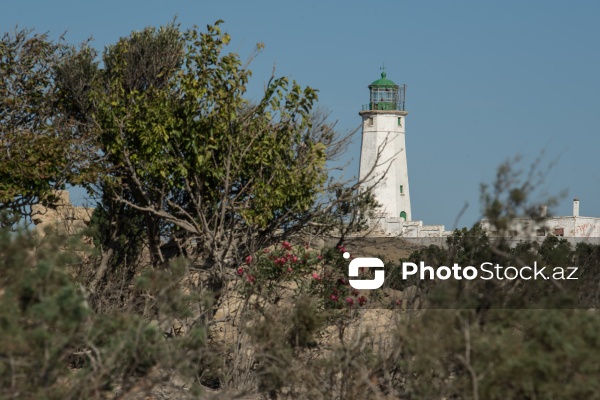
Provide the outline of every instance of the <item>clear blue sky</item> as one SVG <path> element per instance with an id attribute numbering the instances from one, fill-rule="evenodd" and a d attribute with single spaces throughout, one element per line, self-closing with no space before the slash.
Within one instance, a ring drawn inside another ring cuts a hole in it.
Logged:
<path id="1" fill-rule="evenodd" d="M 470 225 L 480 217 L 479 184 L 493 180 L 496 168 L 505 159 L 519 154 L 530 163 L 545 149 L 547 163 L 558 157 L 558 162 L 547 178 L 545 190 L 554 195 L 564 188 L 568 194 L 554 211 L 560 215 L 570 215 L 572 197 L 581 198 L 581 215 L 600 216 L 599 120 L 600 98 L 600 1 L 381 1 L 377 2 L 349 1 L 109 1 L 100 2 L 76 1 L 4 1 L 0 15 L 1 31 L 11 30 L 17 25 L 51 33 L 54 37 L 66 31 L 68 41 L 78 43 L 91 36 L 98 49 L 146 26 L 166 24 L 176 16 L 184 28 L 195 24 L 202 27 L 219 19 L 225 20 L 224 29 L 232 35 L 231 50 L 247 57 L 257 42 L 264 42 L 267 49 L 253 62 L 254 80 L 250 93 L 256 97 L 275 65 L 277 75 L 284 75 L 320 90 L 320 105 L 328 109 L 340 130 L 353 130 L 360 125 L 359 109 L 368 99 L 368 84 L 378 78 L 382 62 L 386 65 L 388 78 L 407 85 L 407 149 L 413 218 L 452 228 L 459 211 L 467 201 L 469 206 L 458 226 Z M 358 173 L 360 136 L 357 132 L 348 158 L 353 160 L 344 175 L 350 177 Z"/>

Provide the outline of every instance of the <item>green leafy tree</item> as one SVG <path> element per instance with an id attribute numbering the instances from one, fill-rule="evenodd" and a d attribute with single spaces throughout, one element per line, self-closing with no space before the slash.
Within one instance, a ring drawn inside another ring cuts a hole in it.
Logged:
<path id="1" fill-rule="evenodd" d="M 77 129 L 77 124 L 60 108 L 60 92 L 56 81 L 57 68 L 67 51 L 67 45 L 61 40 L 54 42 L 49 40 L 46 34 L 33 34 L 27 30 L 18 30 L 13 33 L 5 33 L 0 42 L 0 147 L 0 209 L 26 215 L 30 214 L 30 205 L 44 200 L 51 195 L 53 189 L 62 189 L 68 183 L 79 183 L 88 179 L 91 167 L 93 141 L 88 133 Z"/>
<path id="2" fill-rule="evenodd" d="M 336 223 L 333 214 L 350 215 L 348 207 L 357 204 L 363 213 L 373 204 L 368 201 L 361 203 L 357 199 L 369 196 L 357 192 L 358 184 L 344 186 L 328 180 L 327 162 L 338 156 L 348 142 L 349 136 L 340 136 L 322 114 L 313 109 L 318 94 L 311 87 L 304 88 L 284 77 L 270 79 L 261 98 L 255 104 L 245 98 L 251 72 L 234 53 L 223 53 L 231 37 L 221 31 L 219 22 L 202 33 L 192 28 L 182 32 L 176 24 L 135 32 L 106 49 L 103 55 L 104 67 L 90 76 L 99 76 L 88 94 L 93 104 L 88 117 L 107 161 L 101 186 L 111 197 L 143 215 L 147 238 L 154 265 L 166 262 L 165 245 L 178 249 L 178 253 L 196 257 L 198 262 L 222 276 L 225 267 L 234 266 L 244 256 L 291 235 L 310 229 L 314 231 L 331 229 Z M 83 49 L 71 55 L 66 64 L 77 67 L 84 59 L 83 71 L 91 71 L 95 62 Z M 358 225 L 362 220 L 346 218 L 351 224 Z M 75 112 L 86 108 L 73 102 Z"/>
<path id="3" fill-rule="evenodd" d="M 216 25 L 203 35 L 192 29 L 181 35 L 187 45 L 182 69 L 161 71 L 166 77 L 171 73 L 171 78 L 135 88 L 128 88 L 127 72 L 131 65 L 122 61 L 122 56 L 130 54 L 128 47 L 135 45 L 136 33 L 105 52 L 107 90 L 101 93 L 97 119 L 103 146 L 113 163 L 124 170 L 125 174 L 113 176 L 117 182 L 127 185 L 134 196 L 134 201 L 122 200 L 150 216 L 147 224 L 165 222 L 167 234 L 172 235 L 179 231 L 196 240 L 201 254 L 205 252 L 210 263 L 221 263 L 232 256 L 233 248 L 242 245 L 249 229 L 265 229 L 275 218 L 307 211 L 312 204 L 314 188 L 326 178 L 321 169 L 325 162 L 324 145 L 310 141 L 309 112 L 316 97 L 312 89 L 302 89 L 296 84 L 287 92 L 287 78 L 276 79 L 269 84 L 265 98 L 256 106 L 249 105 L 243 98 L 250 72 L 242 68 L 238 55 L 233 54 L 221 55 L 222 49 L 230 40 Z M 158 245 L 160 230 L 149 226 L 149 239 L 157 261 L 164 261 Z M 157 42 L 164 33 L 147 31 L 139 34 L 153 36 Z"/>

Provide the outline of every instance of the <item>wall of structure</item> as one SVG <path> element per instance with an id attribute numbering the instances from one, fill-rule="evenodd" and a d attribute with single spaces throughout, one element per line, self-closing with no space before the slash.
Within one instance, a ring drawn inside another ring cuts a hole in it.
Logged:
<path id="1" fill-rule="evenodd" d="M 537 222 L 527 218 L 517 218 L 513 220 L 506 233 L 510 236 L 537 237 L 544 237 L 550 235 L 561 237 L 578 238 L 600 238 L 600 218 L 594 217 L 585 217 L 579 216 L 580 202 L 578 199 L 573 199 L 573 216 L 563 216 L 549 217 L 540 222 Z M 481 220 L 481 226 L 493 236 L 499 234 L 488 220 Z"/>
<path id="2" fill-rule="evenodd" d="M 410 200 L 410 192 L 408 180 L 407 159 L 405 140 L 405 118 L 408 112 L 391 110 L 387 111 L 369 110 L 360 112 L 363 122 L 361 155 L 359 179 L 364 180 L 371 171 L 375 167 L 368 180 L 363 187 L 371 186 L 377 183 L 374 189 L 374 196 L 382 206 L 379 212 L 381 217 L 396 218 L 401 217 L 407 221 L 412 220 Z"/>
<path id="3" fill-rule="evenodd" d="M 70 200 L 69 191 L 63 190 L 54 192 L 56 200 L 48 204 L 37 204 L 32 206 L 32 219 L 39 233 L 43 235 L 48 229 L 59 233 L 72 235 L 77 233 L 89 225 L 94 208 L 72 206 Z"/>
<path id="4" fill-rule="evenodd" d="M 528 237 L 552 235 L 562 237 L 587 238 L 600 237 L 600 218 L 592 217 L 585 217 L 564 216 L 560 217 L 552 217 L 548 218 L 542 222 L 537 223 L 530 219 L 519 218 L 514 220 L 510 226 L 507 233 L 512 236 L 523 236 Z M 482 220 L 482 227 L 489 232 L 493 236 L 498 234 L 488 220 Z"/>
<path id="5" fill-rule="evenodd" d="M 372 221 L 374 227 L 372 232 L 374 236 L 396 236 L 406 238 L 440 238 L 449 236 L 453 232 L 445 231 L 444 225 L 423 225 L 423 221 L 405 221 L 401 218 L 397 217 L 381 217 Z"/>

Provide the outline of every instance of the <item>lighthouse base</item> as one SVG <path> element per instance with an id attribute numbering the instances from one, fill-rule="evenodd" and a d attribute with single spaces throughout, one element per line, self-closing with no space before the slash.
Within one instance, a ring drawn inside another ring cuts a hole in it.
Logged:
<path id="1" fill-rule="evenodd" d="M 428 237 L 443 237 L 448 236 L 452 233 L 445 230 L 444 225 L 424 225 L 422 221 L 405 221 L 403 218 L 382 216 L 371 219 L 369 222 L 372 234 L 386 236 L 395 236 L 411 238 Z"/>

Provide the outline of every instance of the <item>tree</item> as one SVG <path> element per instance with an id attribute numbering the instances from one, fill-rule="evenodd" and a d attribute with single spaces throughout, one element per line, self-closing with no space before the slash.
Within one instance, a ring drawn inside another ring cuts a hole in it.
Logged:
<path id="1" fill-rule="evenodd" d="M 62 189 L 68 183 L 77 183 L 86 180 L 92 158 L 90 148 L 92 142 L 89 135 L 77 129 L 75 122 L 63 112 L 60 106 L 60 91 L 57 85 L 56 68 L 67 50 L 66 44 L 61 40 L 54 42 L 49 40 L 46 34 L 33 34 L 27 30 L 19 30 L 12 34 L 4 33 L 0 44 L 0 209 L 29 216 L 31 204 L 44 200 L 51 195 L 53 189 Z"/>
<path id="2" fill-rule="evenodd" d="M 95 101 L 89 119 L 107 163 L 102 181 L 103 188 L 117 201 L 144 215 L 147 237 L 154 264 L 165 263 L 165 243 L 196 258 L 201 265 L 222 274 L 225 267 L 234 265 L 241 257 L 284 238 L 308 229 L 331 229 L 333 223 L 327 216 L 369 194 L 357 192 L 358 183 L 350 186 L 328 180 L 327 162 L 344 150 L 350 136 L 339 135 L 323 114 L 313 110 L 318 95 L 315 90 L 290 81 L 285 77 L 271 78 L 261 99 L 254 103 L 244 99 L 251 72 L 235 53 L 223 54 L 230 37 L 220 30 L 220 21 L 203 33 L 193 29 L 181 32 L 175 23 L 158 29 L 150 28 L 137 32 L 106 49 L 103 55 L 104 66 L 88 96 Z M 73 53 L 67 63 L 83 59 L 80 51 Z M 95 61 L 88 59 L 85 69 L 90 69 Z"/>

